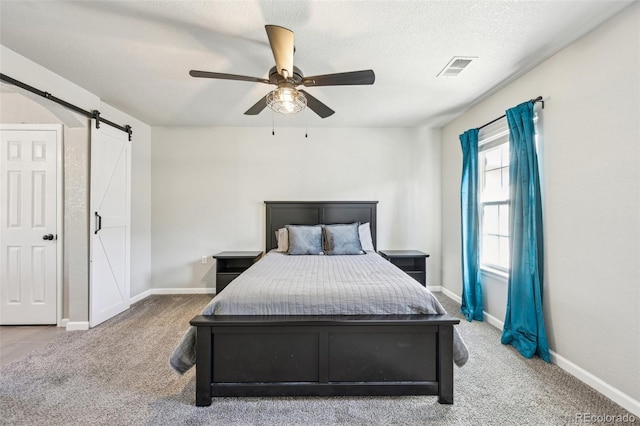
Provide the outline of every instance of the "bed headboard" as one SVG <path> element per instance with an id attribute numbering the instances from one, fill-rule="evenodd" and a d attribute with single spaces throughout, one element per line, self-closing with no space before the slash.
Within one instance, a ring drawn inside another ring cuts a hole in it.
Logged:
<path id="1" fill-rule="evenodd" d="M 377 201 L 323 201 L 319 202 L 305 201 L 265 201 L 266 207 L 266 252 L 277 248 L 277 240 L 275 236 L 275 231 L 287 225 L 306 225 L 351 223 L 355 222 L 370 223 L 373 246 L 377 249 L 376 232 L 376 213 Z"/>

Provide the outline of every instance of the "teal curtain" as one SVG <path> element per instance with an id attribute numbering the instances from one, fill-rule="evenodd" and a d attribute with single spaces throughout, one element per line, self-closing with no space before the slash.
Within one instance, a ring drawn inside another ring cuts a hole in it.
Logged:
<path id="1" fill-rule="evenodd" d="M 536 354 L 545 361 L 550 362 L 549 352 L 542 307 L 543 291 L 543 237 L 541 197 L 533 115 L 533 102 L 526 102 L 506 111 L 510 135 L 510 271 L 508 283 L 508 300 L 503 332 L 501 340 L 503 344 L 511 344 L 525 357 L 530 358 Z"/>
<path id="2" fill-rule="evenodd" d="M 470 129 L 459 136 L 463 155 L 463 163 L 461 191 L 462 241 L 462 277 L 463 281 L 461 311 L 468 321 L 476 320 L 483 321 L 483 305 L 479 263 L 479 238 L 478 171 L 478 129 Z"/>

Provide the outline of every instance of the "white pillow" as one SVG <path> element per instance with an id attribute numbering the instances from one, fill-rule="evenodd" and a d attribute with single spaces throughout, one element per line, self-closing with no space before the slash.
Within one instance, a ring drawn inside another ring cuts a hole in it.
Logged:
<path id="1" fill-rule="evenodd" d="M 360 242 L 362 247 L 362 250 L 367 251 L 376 251 L 373 245 L 370 225 L 367 221 L 367 223 L 360 224 L 358 229 L 359 233 Z"/>
<path id="2" fill-rule="evenodd" d="M 276 233 L 277 245 L 276 251 L 279 252 L 284 252 L 284 253 L 288 252 L 288 230 L 285 228 L 281 228 L 274 232 Z"/>

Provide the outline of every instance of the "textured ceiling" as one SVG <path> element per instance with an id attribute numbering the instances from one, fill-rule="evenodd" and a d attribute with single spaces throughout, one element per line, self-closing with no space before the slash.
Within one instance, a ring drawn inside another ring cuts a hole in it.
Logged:
<path id="1" fill-rule="evenodd" d="M 0 1 L 0 43 L 99 96 L 103 101 L 151 125 L 186 126 L 271 126 L 273 120 L 277 126 L 400 127 L 444 124 L 472 104 L 523 73 L 626 7 L 630 1 L 567 1 L 224 1 Z M 324 120 L 307 110 L 293 116 L 276 115 L 266 108 L 258 117 L 242 114 L 275 86 L 248 82 L 190 78 L 187 71 L 194 69 L 267 78 L 274 61 L 263 25 L 280 25 L 295 31 L 295 64 L 306 76 L 373 68 L 377 78 L 373 86 L 310 87 L 307 91 L 337 112 Z M 454 55 L 478 57 L 457 78 L 435 77 Z"/>

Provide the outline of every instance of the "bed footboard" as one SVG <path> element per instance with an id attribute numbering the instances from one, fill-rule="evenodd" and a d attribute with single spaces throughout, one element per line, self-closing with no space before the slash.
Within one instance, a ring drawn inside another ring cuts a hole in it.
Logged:
<path id="1" fill-rule="evenodd" d="M 438 395 L 438 402 L 446 404 L 453 404 L 453 325 L 460 323 L 458 318 L 446 314 L 440 315 L 278 316 L 195 316 L 190 323 L 197 328 L 196 406 L 210 406 L 213 396 L 296 396 L 379 395 Z"/>

